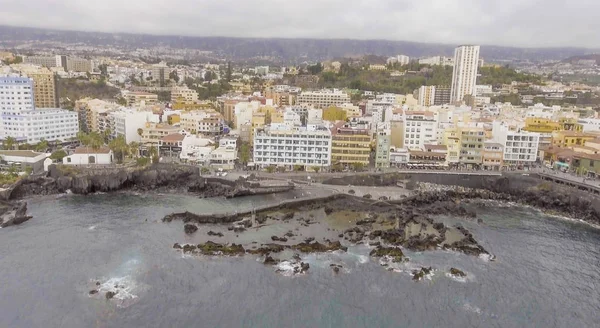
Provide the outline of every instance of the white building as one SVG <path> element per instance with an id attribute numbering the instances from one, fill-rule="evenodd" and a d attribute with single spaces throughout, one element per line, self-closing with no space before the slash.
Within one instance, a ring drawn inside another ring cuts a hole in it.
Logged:
<path id="1" fill-rule="evenodd" d="M 305 127 L 298 127 L 290 128 L 286 125 L 282 124 L 272 124 L 261 129 L 257 129 L 254 136 L 254 164 L 263 167 L 272 165 L 292 167 L 295 165 L 300 165 L 308 168 L 313 167 L 326 167 L 330 165 L 331 161 L 331 150 L 332 140 L 331 131 L 323 125 L 309 125 Z"/>
<path id="2" fill-rule="evenodd" d="M 119 111 L 110 112 L 108 115 L 112 119 L 114 130 L 112 131 L 114 137 L 123 136 L 126 142 L 128 143 L 141 141 L 141 137 L 138 132 L 138 129 L 143 129 L 146 125 L 146 123 L 151 121 L 150 116 L 153 116 L 152 112 L 141 111 L 137 111 L 133 109 L 126 109 L 124 108 Z"/>
<path id="3" fill-rule="evenodd" d="M 210 139 L 204 138 L 200 136 L 188 134 L 184 138 L 181 145 L 182 149 L 180 155 L 180 159 L 187 161 L 196 163 L 201 165 L 205 165 L 210 163 L 210 153 L 214 150 L 213 143 Z"/>
<path id="4" fill-rule="evenodd" d="M 171 89 L 171 102 L 174 103 L 191 104 L 195 104 L 198 100 L 198 94 L 194 89 L 190 89 L 186 86 L 176 86 Z"/>
<path id="5" fill-rule="evenodd" d="M 255 112 L 260 108 L 260 102 L 256 101 L 250 102 L 240 102 L 235 105 L 234 110 L 234 124 L 236 130 L 240 130 L 241 126 L 247 123 L 251 123 L 253 114 Z"/>
<path id="6" fill-rule="evenodd" d="M 580 119 L 577 123 L 582 124 L 583 128 L 583 132 L 600 132 L 600 119 L 595 119 L 590 118 L 586 119 Z"/>
<path id="7" fill-rule="evenodd" d="M 32 80 L 28 78 L 9 76 L 0 77 L 0 138 L 12 137 L 21 141 L 25 141 L 30 144 L 37 143 L 43 140 L 53 141 L 58 140 L 63 142 L 75 137 L 79 129 L 78 114 L 75 112 L 59 109 L 35 109 L 33 98 L 33 84 Z"/>
<path id="8" fill-rule="evenodd" d="M 298 95 L 296 103 L 299 105 L 312 105 L 316 108 L 323 109 L 333 105 L 340 105 L 351 102 L 350 96 L 346 93 L 336 89 L 331 90 L 325 89 L 318 91 L 304 91 Z"/>
<path id="9" fill-rule="evenodd" d="M 493 141 L 502 145 L 504 150 L 503 159 L 506 166 L 522 165 L 532 165 L 537 161 L 540 134 L 522 131 L 511 131 L 508 126 L 500 122 L 494 122 L 492 131 Z"/>
<path id="10" fill-rule="evenodd" d="M 404 142 L 405 147 L 409 149 L 422 149 L 425 144 L 436 144 L 438 140 L 437 131 L 438 125 L 433 112 L 421 111 L 408 111 L 405 113 L 404 126 L 404 131 L 405 135 Z"/>
<path id="11" fill-rule="evenodd" d="M 307 124 L 321 124 L 323 120 L 323 109 L 309 108 L 307 111 Z"/>
<path id="12" fill-rule="evenodd" d="M 435 56 L 431 57 L 419 59 L 419 64 L 424 65 L 430 65 L 435 66 L 433 65 L 448 66 L 453 66 L 454 64 L 454 59 L 451 57 L 438 56 Z"/>
<path id="13" fill-rule="evenodd" d="M 423 106 L 429 107 L 430 106 L 434 106 L 435 102 L 435 86 L 422 86 L 419 88 L 419 92 L 418 105 Z"/>
<path id="14" fill-rule="evenodd" d="M 493 93 L 493 90 L 492 85 L 476 85 L 475 88 L 475 96 L 483 96 L 488 95 Z"/>
<path id="15" fill-rule="evenodd" d="M 68 165 L 108 165 L 113 163 L 113 152 L 107 147 L 102 147 L 98 149 L 94 149 L 87 147 L 78 147 L 72 154 L 63 158 L 63 164 Z"/>
<path id="16" fill-rule="evenodd" d="M 475 88 L 478 69 L 480 46 L 461 46 L 455 49 L 454 64 L 451 91 L 451 102 L 462 102 L 465 95 L 475 95 Z"/>
<path id="17" fill-rule="evenodd" d="M 301 115 L 296 112 L 295 112 L 290 108 L 286 108 L 283 114 L 283 118 L 284 124 L 288 125 L 290 127 L 298 126 L 302 125 L 301 119 Z"/>
<path id="18" fill-rule="evenodd" d="M 219 147 L 213 150 L 210 154 L 210 165 L 219 168 L 228 170 L 233 169 L 238 158 L 237 146 L 237 140 L 234 138 L 230 138 L 224 137 L 219 142 Z"/>

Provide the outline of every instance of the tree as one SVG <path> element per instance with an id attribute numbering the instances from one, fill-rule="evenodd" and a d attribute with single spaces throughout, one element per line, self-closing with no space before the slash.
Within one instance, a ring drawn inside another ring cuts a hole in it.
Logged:
<path id="1" fill-rule="evenodd" d="M 202 167 L 201 170 L 201 174 L 204 175 L 208 174 L 210 173 L 210 169 L 206 167 Z"/>
<path id="2" fill-rule="evenodd" d="M 48 141 L 41 139 L 41 141 L 35 146 L 35 150 L 38 152 L 44 152 L 48 149 L 49 145 Z"/>
<path id="3" fill-rule="evenodd" d="M 206 71 L 203 78 L 205 82 L 210 82 L 214 79 L 216 78 L 216 74 L 214 72 L 210 71 Z"/>
<path id="4" fill-rule="evenodd" d="M 357 162 L 352 164 L 353 170 L 359 172 L 363 170 L 364 166 L 364 164 L 363 163 L 359 163 Z"/>
<path id="5" fill-rule="evenodd" d="M 137 131 L 138 135 L 141 136 L 143 135 L 143 129 L 142 128 L 138 128 Z"/>
<path id="6" fill-rule="evenodd" d="M 106 64 L 100 64 L 98 67 L 102 76 L 107 77 L 108 75 L 108 65 Z"/>
<path id="7" fill-rule="evenodd" d="M 176 82 L 177 83 L 178 83 L 180 79 L 176 70 L 169 72 L 169 79 L 170 79 Z"/>
<path id="8" fill-rule="evenodd" d="M 322 63 L 318 63 L 314 65 L 312 65 L 307 67 L 307 70 L 310 74 L 315 75 L 316 75 L 322 72 L 323 70 L 323 66 L 320 64 Z"/>
<path id="9" fill-rule="evenodd" d="M 245 165 L 249 162 L 250 158 L 250 148 L 249 144 L 244 142 L 244 143 L 241 144 L 239 152 L 239 157 L 240 163 L 244 164 Z"/>
<path id="10" fill-rule="evenodd" d="M 15 138 L 9 136 L 4 140 L 3 145 L 4 150 L 13 150 L 17 142 Z"/>
<path id="11" fill-rule="evenodd" d="M 271 166 L 266 167 L 266 171 L 269 173 L 273 173 L 275 170 L 277 168 L 273 165 L 269 165 Z"/>
<path id="12" fill-rule="evenodd" d="M 317 166 L 313 166 L 315 167 L 312 167 L 312 170 L 316 173 L 318 173 L 319 172 L 321 168 Z"/>
<path id="13" fill-rule="evenodd" d="M 118 163 L 122 163 L 124 159 L 125 156 L 129 154 L 130 149 L 126 142 L 124 137 L 121 135 L 110 141 L 109 146 L 109 147 L 113 152 L 114 153 Z"/>
<path id="14" fill-rule="evenodd" d="M 129 154 L 136 158 L 139 156 L 139 151 L 140 143 L 133 141 L 129 144 Z"/>
<path id="15" fill-rule="evenodd" d="M 117 98 L 116 96 L 116 100 L 117 104 L 121 105 L 122 106 L 127 106 L 127 99 L 123 98 L 125 97 L 118 96 Z"/>
<path id="16" fill-rule="evenodd" d="M 304 171 L 304 166 L 300 165 L 294 165 L 293 169 L 297 172 Z"/>
<path id="17" fill-rule="evenodd" d="M 337 163 L 333 165 L 331 169 L 332 172 L 342 172 L 343 170 L 343 166 L 339 163 Z"/>
<path id="18" fill-rule="evenodd" d="M 81 144 L 82 145 L 86 147 L 89 146 L 90 142 L 90 140 L 89 136 L 85 133 L 81 131 L 77 133 L 77 138 Z"/>
<path id="19" fill-rule="evenodd" d="M 67 156 L 67 153 L 63 150 L 60 150 L 53 152 L 49 158 L 55 162 L 60 162 L 64 159 L 63 158 Z"/>
<path id="20" fill-rule="evenodd" d="M 158 163 L 159 159 L 158 153 L 158 149 L 156 147 L 152 146 L 151 145 L 148 151 L 148 156 L 152 159 L 152 163 Z"/>

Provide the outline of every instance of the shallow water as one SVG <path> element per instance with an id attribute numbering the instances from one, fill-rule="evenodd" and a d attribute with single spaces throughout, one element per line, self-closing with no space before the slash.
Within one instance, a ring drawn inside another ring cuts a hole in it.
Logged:
<path id="1" fill-rule="evenodd" d="M 54 197 L 29 200 L 29 211 L 34 218 L 21 226 L 0 229 L 0 327 L 470 327 L 594 327 L 600 308 L 600 230 L 583 224 L 546 216 L 530 208 L 481 208 L 478 213 L 484 224 L 446 218 L 440 219 L 453 224 L 459 222 L 466 226 L 483 246 L 498 258 L 493 262 L 452 252 L 407 253 L 411 260 L 389 272 L 368 256 L 369 249 L 365 246 L 351 247 L 348 253 L 306 255 L 303 260 L 312 264 L 308 274 L 288 278 L 274 272 L 276 268 L 264 266 L 254 257 L 219 259 L 187 257 L 172 249 L 173 243 L 187 241 L 180 222 L 162 223 L 160 219 L 171 212 L 186 210 L 201 213 L 247 209 L 278 200 L 280 196 L 264 196 L 230 200 L 219 199 L 203 200 L 180 196 L 111 194 L 107 195 Z M 431 278 L 418 282 L 411 281 L 410 270 L 430 265 L 436 270 Z M 468 277 L 462 281 L 445 275 L 451 266 L 467 272 Z M 120 290 L 114 300 L 106 301 L 103 293 L 109 290 Z M 344 268 L 339 275 L 333 275 L 330 263 L 343 264 Z M 98 287 L 101 293 L 90 297 L 88 292 Z"/>

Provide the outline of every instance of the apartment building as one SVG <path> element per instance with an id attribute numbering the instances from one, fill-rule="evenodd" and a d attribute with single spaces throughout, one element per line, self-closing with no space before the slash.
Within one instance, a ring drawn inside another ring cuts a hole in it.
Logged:
<path id="1" fill-rule="evenodd" d="M 33 87 L 34 103 L 36 108 L 59 108 L 56 84 L 56 77 L 54 73 L 47 68 L 31 65 L 12 65 L 11 69 L 19 73 L 24 77 L 30 77 L 33 81 Z"/>
<path id="2" fill-rule="evenodd" d="M 433 144 L 437 142 L 437 127 L 438 125 L 433 112 L 425 111 L 408 111 L 405 113 L 404 130 L 404 147 L 411 149 L 421 149 L 426 144 Z"/>
<path id="3" fill-rule="evenodd" d="M 503 165 L 503 161 L 504 153 L 503 145 L 499 143 L 486 141 L 484 144 L 484 149 L 482 159 L 483 169 L 490 170 L 499 171 Z"/>
<path id="4" fill-rule="evenodd" d="M 484 128 L 460 128 L 460 161 L 459 159 L 460 164 L 466 165 L 468 167 L 474 167 L 478 166 L 482 164 L 485 133 Z"/>
<path id="5" fill-rule="evenodd" d="M 159 141 L 164 137 L 171 134 L 182 132 L 180 128 L 166 124 L 162 123 L 152 123 L 148 122 L 142 129 L 141 139 L 141 143 L 146 147 L 159 147 Z"/>
<path id="6" fill-rule="evenodd" d="M 144 92 L 129 92 L 124 96 L 127 100 L 129 106 L 135 106 L 152 105 L 158 103 L 158 95 L 156 94 Z"/>
<path id="7" fill-rule="evenodd" d="M 169 78 L 170 71 L 168 67 L 165 63 L 161 62 L 152 66 L 150 70 L 152 78 L 152 80 L 160 86 L 162 87 L 166 85 L 166 82 Z"/>
<path id="8" fill-rule="evenodd" d="M 62 66 L 66 68 L 66 71 L 73 72 L 92 72 L 92 63 L 90 60 L 81 58 L 71 57 L 66 57 L 66 66 Z"/>
<path id="9" fill-rule="evenodd" d="M 434 65 L 445 66 L 453 66 L 454 64 L 454 58 L 450 57 L 438 56 L 432 56 L 434 57 L 430 57 L 419 59 L 419 64 L 424 65 L 429 65 L 436 66 Z"/>
<path id="10" fill-rule="evenodd" d="M 332 141 L 331 162 L 333 165 L 338 164 L 346 165 L 359 164 L 366 166 L 368 165 L 371 152 L 372 135 L 370 129 L 353 125 L 345 122 L 338 122 L 332 129 Z"/>
<path id="11" fill-rule="evenodd" d="M 302 105 L 312 105 L 316 108 L 323 109 L 332 106 L 340 105 L 351 102 L 350 96 L 346 93 L 336 89 L 332 90 L 325 89 L 318 91 L 304 91 L 298 95 L 297 100 L 297 104 Z"/>
<path id="12" fill-rule="evenodd" d="M 128 143 L 141 141 L 141 137 L 138 131 L 144 128 L 150 120 L 151 112 L 142 111 L 138 111 L 131 109 L 126 109 L 124 108 L 117 111 L 113 111 L 108 114 L 109 120 L 112 121 L 112 130 L 113 137 L 123 136 L 126 142 Z"/>
<path id="13" fill-rule="evenodd" d="M 421 86 L 419 89 L 419 95 L 418 104 L 421 106 L 436 106 L 448 104 L 450 103 L 451 89 L 447 87 L 439 86 Z"/>
<path id="14" fill-rule="evenodd" d="M 376 140 L 375 166 L 378 168 L 390 168 L 390 158 L 391 136 L 391 131 L 387 130 L 388 131 L 380 131 L 377 133 Z"/>
<path id="15" fill-rule="evenodd" d="M 527 117 L 525 121 L 525 127 L 522 129 L 529 132 L 546 133 L 551 133 L 557 131 L 568 131 L 583 132 L 584 126 L 575 119 L 568 119 L 564 118 L 557 121 L 552 120 L 547 118 L 533 117 Z"/>
<path id="16" fill-rule="evenodd" d="M 552 145 L 556 146 L 565 147 L 580 146 L 584 146 L 586 141 L 596 139 L 600 134 L 600 133 L 587 133 L 571 131 L 557 131 L 552 133 Z"/>
<path id="17" fill-rule="evenodd" d="M 36 109 L 34 104 L 33 85 L 33 80 L 29 78 L 14 76 L 0 76 L 0 137 L 4 138 L 8 137 L 12 137 L 18 140 L 33 144 L 45 140 L 53 141 L 57 140 L 63 142 L 75 137 L 79 129 L 77 113 L 65 110 L 57 109 Z"/>
<path id="18" fill-rule="evenodd" d="M 23 56 L 23 63 L 28 64 L 30 64 L 40 66 L 48 68 L 55 67 L 61 67 L 62 65 L 60 61 L 60 56 Z"/>
<path id="19" fill-rule="evenodd" d="M 331 132 L 325 127 L 321 125 L 308 125 L 304 127 L 291 127 L 285 124 L 272 124 L 256 130 L 254 136 L 254 152 L 253 159 L 256 166 L 263 167 L 273 165 L 291 168 L 297 165 L 302 166 L 307 169 L 314 167 L 327 167 L 331 165 L 332 147 L 332 139 Z"/>
<path id="20" fill-rule="evenodd" d="M 451 102 L 462 102 L 466 95 L 474 96 L 478 69 L 480 46 L 466 45 L 455 48 L 455 51 L 451 92 Z"/>
<path id="21" fill-rule="evenodd" d="M 221 115 L 214 111 L 195 111 L 191 112 L 181 113 L 180 120 L 181 127 L 185 130 L 193 134 L 199 134 L 215 136 L 223 134 L 225 125 Z"/>
<path id="22" fill-rule="evenodd" d="M 537 160 L 540 134 L 536 133 L 523 131 L 513 131 L 506 125 L 499 122 L 494 122 L 493 129 L 493 133 L 494 141 L 500 143 L 503 147 L 504 151 L 503 162 L 503 166 L 526 166 L 533 165 Z"/>
<path id="23" fill-rule="evenodd" d="M 191 89 L 186 86 L 176 86 L 171 89 L 171 103 L 177 103 L 187 104 L 189 105 L 198 103 L 198 94 L 195 90 Z"/>

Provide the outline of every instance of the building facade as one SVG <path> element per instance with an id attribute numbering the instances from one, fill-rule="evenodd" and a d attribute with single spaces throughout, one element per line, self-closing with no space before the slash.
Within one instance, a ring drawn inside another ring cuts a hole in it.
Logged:
<path id="1" fill-rule="evenodd" d="M 451 91 L 451 102 L 462 102 L 466 95 L 474 96 L 479 62 L 479 58 L 480 46 L 466 45 L 465 46 L 461 46 L 455 49 L 454 64 Z"/>
<path id="2" fill-rule="evenodd" d="M 390 168 L 390 158 L 391 136 L 390 131 L 381 131 L 377 133 L 376 143 L 375 166 L 378 168 Z"/>
<path id="3" fill-rule="evenodd" d="M 331 161 L 332 165 L 340 164 L 343 165 L 350 165 L 357 164 L 365 166 L 369 165 L 369 161 L 371 150 L 372 135 L 370 130 L 362 127 L 354 127 L 343 122 L 333 127 L 332 132 L 332 140 Z"/>
<path id="4" fill-rule="evenodd" d="M 421 149 L 426 144 L 437 143 L 437 124 L 433 112 L 421 111 L 411 111 L 406 113 L 405 123 L 404 132 L 405 130 L 404 147 L 411 149 Z"/>
<path id="5" fill-rule="evenodd" d="M 316 108 L 323 109 L 332 106 L 340 105 L 351 102 L 351 99 L 349 95 L 339 90 L 323 90 L 319 91 L 311 91 L 303 92 L 297 96 L 297 104 L 302 105 L 312 105 Z"/>
<path id="6" fill-rule="evenodd" d="M 30 78 L 18 77 L 0 77 L 0 134 L 2 138 L 11 137 L 21 141 L 25 141 L 30 144 L 37 143 L 43 140 L 65 142 L 75 137 L 79 129 L 77 113 L 70 111 L 58 109 L 35 109 L 33 90 L 33 82 Z"/>
<path id="7" fill-rule="evenodd" d="M 302 166 L 306 169 L 313 167 L 327 167 L 331 165 L 332 147 L 332 139 L 331 132 L 323 126 L 319 125 L 309 125 L 305 127 L 291 127 L 285 124 L 273 124 L 256 130 L 254 136 L 254 153 L 253 158 L 255 165 L 262 167 L 274 165 L 292 168 L 297 165 Z"/>

